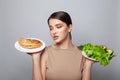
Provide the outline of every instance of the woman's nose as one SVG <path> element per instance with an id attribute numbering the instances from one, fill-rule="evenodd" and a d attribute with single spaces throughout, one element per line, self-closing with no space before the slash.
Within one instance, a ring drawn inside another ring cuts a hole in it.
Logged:
<path id="1" fill-rule="evenodd" d="M 57 32 L 56 28 L 55 30 L 54 28 L 52 31 L 53 34 L 56 34 Z"/>

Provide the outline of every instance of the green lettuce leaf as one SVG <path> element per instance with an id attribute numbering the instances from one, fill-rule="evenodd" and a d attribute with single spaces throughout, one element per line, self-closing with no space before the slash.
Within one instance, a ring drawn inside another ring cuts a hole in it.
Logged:
<path id="1" fill-rule="evenodd" d="M 104 47 L 106 46 L 100 45 L 94 45 L 90 43 L 89 43 L 82 45 L 78 46 L 79 49 L 85 52 L 88 57 L 96 60 L 99 61 L 102 66 L 107 66 L 110 62 L 110 60 L 116 55 L 113 54 L 113 50 L 109 51 L 111 50 L 108 51 L 108 48 Z"/>

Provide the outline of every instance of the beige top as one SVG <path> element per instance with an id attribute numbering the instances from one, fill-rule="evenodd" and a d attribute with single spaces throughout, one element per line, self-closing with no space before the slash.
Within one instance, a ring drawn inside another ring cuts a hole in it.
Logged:
<path id="1" fill-rule="evenodd" d="M 71 49 L 57 49 L 51 46 L 50 46 L 45 50 L 45 54 L 46 52 L 48 56 L 47 66 L 47 70 L 46 75 L 47 80 L 81 80 L 81 75 L 82 65 L 81 61 L 82 63 L 82 55 L 80 50 L 76 47 L 75 47 Z"/>

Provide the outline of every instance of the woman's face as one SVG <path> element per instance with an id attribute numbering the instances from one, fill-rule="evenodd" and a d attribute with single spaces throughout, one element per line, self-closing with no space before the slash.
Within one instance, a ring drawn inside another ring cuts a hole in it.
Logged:
<path id="1" fill-rule="evenodd" d="M 71 33 L 71 24 L 70 26 L 66 26 L 68 25 L 60 20 L 56 19 L 50 19 L 49 22 L 50 34 L 53 39 L 56 43 L 61 43 L 63 41 L 68 39 L 69 33 L 70 31 Z"/>

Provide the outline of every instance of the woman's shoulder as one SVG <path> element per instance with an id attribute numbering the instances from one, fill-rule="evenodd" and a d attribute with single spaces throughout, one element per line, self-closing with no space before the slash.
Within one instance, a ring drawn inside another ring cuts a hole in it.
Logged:
<path id="1" fill-rule="evenodd" d="M 48 46 L 46 46 L 43 51 L 44 54 L 48 54 L 50 51 L 52 46 L 50 45 Z"/>
<path id="2" fill-rule="evenodd" d="M 52 45 L 47 46 L 45 47 L 45 51 L 47 51 L 51 49 L 52 47 Z"/>
<path id="3" fill-rule="evenodd" d="M 82 51 L 82 50 L 78 48 L 79 47 L 75 45 L 75 50 L 81 53 Z"/>
<path id="4" fill-rule="evenodd" d="M 84 62 L 86 58 L 82 55 L 82 51 L 80 48 L 79 49 L 77 45 L 75 50 L 79 53 L 80 53 L 81 57 L 82 56 L 83 60 Z"/>

